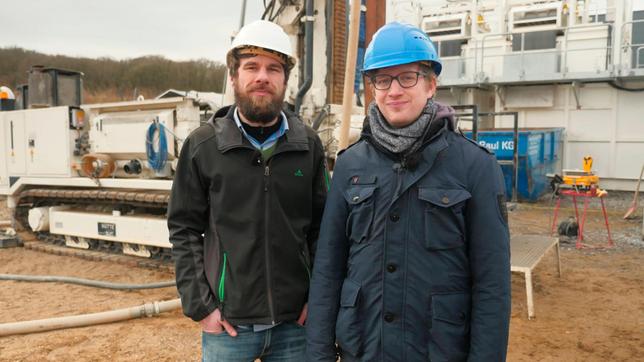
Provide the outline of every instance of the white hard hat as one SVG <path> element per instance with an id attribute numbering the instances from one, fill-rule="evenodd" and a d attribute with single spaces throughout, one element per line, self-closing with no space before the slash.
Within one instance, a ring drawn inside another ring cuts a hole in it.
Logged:
<path id="1" fill-rule="evenodd" d="M 4 86 L 0 86 L 0 99 L 15 99 L 15 97 L 12 91 L 8 87 Z"/>
<path id="2" fill-rule="evenodd" d="M 229 59 L 232 51 L 236 49 L 249 48 L 261 48 L 273 52 L 277 52 L 284 56 L 288 66 L 291 67 L 296 63 L 293 54 L 292 46 L 288 36 L 280 26 L 272 22 L 263 20 L 257 20 L 242 27 L 232 42 L 231 46 L 228 51 L 227 59 Z"/>

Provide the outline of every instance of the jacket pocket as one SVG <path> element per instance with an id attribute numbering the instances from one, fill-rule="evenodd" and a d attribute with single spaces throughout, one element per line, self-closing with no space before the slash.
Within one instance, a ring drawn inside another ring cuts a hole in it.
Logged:
<path id="1" fill-rule="evenodd" d="M 361 285 L 349 279 L 345 279 L 342 288 L 340 300 L 340 305 L 336 325 L 336 340 L 341 350 L 346 352 L 353 356 L 358 357 L 362 352 L 362 329 L 360 325 L 360 320 L 358 304 Z"/>
<path id="2" fill-rule="evenodd" d="M 432 314 L 431 319 L 429 357 L 433 360 L 444 360 L 455 361 L 466 360 L 469 351 L 471 304 L 471 297 L 469 293 L 453 293 L 449 294 L 441 294 L 433 295 L 431 299 L 431 310 Z"/>
<path id="3" fill-rule="evenodd" d="M 348 189 L 344 193 L 344 197 L 350 208 L 350 212 L 346 224 L 346 235 L 353 243 L 362 243 L 368 239 L 374 216 L 374 193 L 376 189 L 376 185 L 370 185 L 366 186 L 354 186 Z"/>
<path id="4" fill-rule="evenodd" d="M 465 221 L 463 213 L 464 208 L 467 201 L 472 196 L 468 191 L 461 189 L 441 189 L 419 188 L 419 199 L 425 201 L 426 205 L 424 215 L 424 238 L 426 247 L 431 250 L 438 250 L 455 248 L 463 245 L 465 232 Z"/>

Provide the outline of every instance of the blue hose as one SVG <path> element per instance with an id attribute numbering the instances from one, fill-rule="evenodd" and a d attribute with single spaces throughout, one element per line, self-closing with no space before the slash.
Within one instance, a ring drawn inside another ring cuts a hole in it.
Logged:
<path id="1" fill-rule="evenodd" d="M 167 159 L 167 142 L 165 132 L 165 127 L 157 120 L 154 121 L 148 129 L 146 137 L 146 152 L 149 166 L 154 170 L 158 172 L 162 171 L 164 169 Z M 158 151 L 154 151 L 154 136 L 155 132 L 158 132 Z"/>

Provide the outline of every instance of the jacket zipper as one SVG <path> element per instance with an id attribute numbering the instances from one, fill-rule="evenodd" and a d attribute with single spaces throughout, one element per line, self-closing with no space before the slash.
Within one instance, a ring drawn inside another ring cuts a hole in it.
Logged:
<path id="1" fill-rule="evenodd" d="M 225 294 L 225 278 L 227 259 L 227 254 L 225 251 L 223 254 L 223 259 L 222 268 L 220 276 L 218 290 L 218 294 L 219 300 L 222 305 L 223 310 L 223 306 Z"/>
<path id="2" fill-rule="evenodd" d="M 265 213 L 264 217 L 265 223 L 265 234 L 264 238 L 265 244 L 266 271 L 267 289 L 267 294 L 269 310 L 271 315 L 271 322 L 274 326 L 275 322 L 275 316 L 272 293 L 271 282 L 272 278 L 271 274 L 270 259 L 269 227 L 269 182 L 270 170 L 269 165 L 267 159 L 265 166 L 264 177 L 265 209 Z"/>
<path id="3" fill-rule="evenodd" d="M 400 195 L 400 190 L 402 186 L 403 177 L 403 173 L 405 169 L 405 168 L 401 163 L 397 163 L 394 169 L 396 173 L 396 183 L 394 191 L 393 201 L 395 201 Z"/>
<path id="4" fill-rule="evenodd" d="M 300 251 L 300 259 L 307 272 L 308 279 L 310 282 L 311 278 L 311 273 L 310 268 L 306 262 L 305 253 L 304 251 Z"/>

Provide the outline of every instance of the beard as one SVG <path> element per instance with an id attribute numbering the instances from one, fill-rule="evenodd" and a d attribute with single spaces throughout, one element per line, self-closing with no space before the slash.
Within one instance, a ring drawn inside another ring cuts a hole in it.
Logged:
<path id="1" fill-rule="evenodd" d="M 257 86 L 249 89 L 249 92 L 242 92 L 239 85 L 235 84 L 234 87 L 234 92 L 235 102 L 239 110 L 248 120 L 262 124 L 268 124 L 277 118 L 281 111 L 285 96 L 285 89 L 282 90 L 281 94 L 277 95 L 274 94 L 272 89 L 268 87 Z M 261 97 L 254 97 L 248 93 L 259 89 L 269 91 L 269 95 Z"/>

